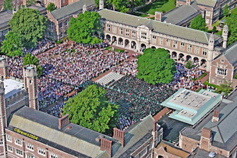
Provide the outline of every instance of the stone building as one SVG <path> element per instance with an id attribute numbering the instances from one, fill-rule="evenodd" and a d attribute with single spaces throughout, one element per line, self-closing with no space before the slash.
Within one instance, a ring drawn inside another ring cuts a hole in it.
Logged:
<path id="1" fill-rule="evenodd" d="M 88 10 L 89 11 L 91 11 L 95 9 L 96 5 L 95 6 L 94 0 L 81 0 L 74 3 L 48 13 L 47 15 L 49 20 L 46 33 L 46 37 L 53 40 L 59 40 L 67 36 L 66 32 L 69 26 L 69 22 L 70 18 L 75 17 L 77 17 L 77 15 Z"/>
<path id="2" fill-rule="evenodd" d="M 237 43 L 234 43 L 222 52 L 222 54 L 213 60 L 211 65 L 211 69 L 209 77 L 209 82 L 212 84 L 220 85 L 221 84 L 227 83 L 231 83 L 233 87 L 236 87 L 237 85 L 237 79 L 234 78 L 235 73 L 236 75 L 237 58 L 236 53 L 237 55 Z"/>
<path id="3" fill-rule="evenodd" d="M 199 65 L 205 70 L 210 71 L 210 65 L 213 59 L 220 55 L 222 50 L 226 47 L 227 36 L 223 35 L 229 32 L 224 32 L 222 37 L 205 32 L 179 26 L 158 21 L 135 16 L 127 14 L 106 9 L 98 11 L 102 18 L 104 38 L 110 44 L 118 47 L 123 48 L 137 52 L 142 52 L 146 48 L 163 48 L 169 51 L 170 55 L 175 61 L 184 62 L 190 60 Z"/>
<path id="4" fill-rule="evenodd" d="M 192 0 L 177 0 L 176 2 L 176 6 L 181 7 L 179 6 L 188 5 L 195 5 L 201 13 L 206 22 L 207 26 L 210 26 L 222 17 L 223 17 L 223 7 L 224 9 L 225 5 L 228 5 L 229 9 L 233 9 L 237 7 L 237 1 L 235 0 Z"/>

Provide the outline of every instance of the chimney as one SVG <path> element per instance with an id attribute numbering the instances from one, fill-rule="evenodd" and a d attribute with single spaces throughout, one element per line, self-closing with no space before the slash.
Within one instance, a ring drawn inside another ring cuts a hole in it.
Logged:
<path id="1" fill-rule="evenodd" d="M 186 5 L 190 5 L 191 4 L 191 0 L 186 0 Z"/>
<path id="2" fill-rule="evenodd" d="M 112 141 L 108 140 L 105 138 L 101 138 L 100 150 L 105 151 L 107 152 L 110 157 L 112 157 Z"/>
<path id="3" fill-rule="evenodd" d="M 67 116 L 69 116 L 67 113 L 66 115 L 58 119 L 58 129 L 62 129 L 63 128 L 70 123 L 69 121 L 69 117 Z"/>
<path id="4" fill-rule="evenodd" d="M 216 122 L 219 121 L 219 116 L 220 112 L 216 110 L 214 110 L 212 120 L 212 122 Z"/>
<path id="5" fill-rule="evenodd" d="M 116 128 L 113 128 L 113 138 L 118 140 L 122 145 L 124 148 L 125 144 L 125 137 L 124 139 L 125 132 Z"/>
<path id="6" fill-rule="evenodd" d="M 205 149 L 203 150 L 209 151 L 210 149 L 211 143 L 212 133 L 210 129 L 203 127 L 205 128 L 202 128 L 201 134 L 200 145 L 200 149 Z"/>
<path id="7" fill-rule="evenodd" d="M 156 11 L 155 14 L 155 20 L 158 21 L 162 21 L 162 14 L 164 13 Z"/>

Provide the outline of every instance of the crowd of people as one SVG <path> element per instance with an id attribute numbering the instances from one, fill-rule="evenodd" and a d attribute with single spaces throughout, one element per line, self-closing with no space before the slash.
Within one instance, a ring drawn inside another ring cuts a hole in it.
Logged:
<path id="1" fill-rule="evenodd" d="M 46 109 L 47 112 L 58 117 L 65 102 L 71 94 L 76 94 L 82 85 L 108 70 L 111 70 L 118 73 L 126 75 L 118 81 L 110 84 L 110 87 L 106 87 L 108 97 L 110 102 L 120 105 L 119 112 L 119 121 L 118 126 L 120 129 L 124 129 L 133 123 L 150 114 L 154 115 L 163 108 L 159 104 L 165 100 L 174 93 L 177 89 L 182 88 L 192 89 L 205 86 L 199 81 L 192 80 L 199 77 L 205 72 L 195 67 L 191 69 L 186 69 L 183 64 L 176 64 L 176 69 L 177 71 L 174 76 L 174 81 L 168 84 L 158 85 L 151 85 L 135 77 L 137 73 L 137 60 L 136 55 L 132 55 L 127 53 L 111 51 L 101 48 L 105 45 L 93 46 L 86 46 L 74 43 L 65 42 L 61 44 L 56 44 L 46 40 L 30 51 L 34 55 L 39 59 L 40 64 L 43 68 L 43 75 L 38 78 L 38 86 L 39 90 L 38 97 L 40 109 Z M 23 62 L 22 57 L 14 57 L 12 58 L 8 58 L 9 70 L 10 76 L 17 78 L 22 79 L 23 75 Z"/>

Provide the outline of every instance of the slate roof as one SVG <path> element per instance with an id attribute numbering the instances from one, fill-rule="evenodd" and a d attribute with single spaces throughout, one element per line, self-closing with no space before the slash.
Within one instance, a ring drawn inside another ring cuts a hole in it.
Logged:
<path id="1" fill-rule="evenodd" d="M 237 96 L 237 92 L 234 92 L 234 98 L 231 100 L 234 101 L 228 104 L 222 103 L 219 110 L 220 112 L 220 120 L 217 122 L 212 122 L 212 115 L 211 115 L 204 120 L 204 124 L 198 126 L 192 129 L 193 128 L 187 128 L 182 131 L 181 134 L 197 140 L 200 140 L 201 133 L 201 129 L 204 127 L 211 129 L 213 134 L 213 138 L 212 145 L 229 151 L 233 149 L 233 148 L 237 146 Z"/>
<path id="2" fill-rule="evenodd" d="M 205 44 L 208 44 L 208 40 L 210 36 L 210 34 L 206 32 L 201 31 L 183 27 L 158 21 L 141 17 L 136 16 L 128 14 L 110 10 L 106 9 L 99 11 L 99 13 L 104 20 L 111 21 L 116 23 L 120 23 L 128 25 L 133 27 L 137 27 L 141 25 L 145 25 L 149 24 L 149 28 L 152 28 L 154 33 L 155 32 L 175 37 L 188 40 Z M 215 36 L 215 40 L 219 39 L 221 37 L 219 36 Z"/>
<path id="3" fill-rule="evenodd" d="M 136 150 L 139 147 L 146 141 L 153 136 L 151 131 L 153 128 L 153 123 L 154 121 L 152 116 L 150 115 L 146 116 L 143 120 L 136 124 L 136 126 L 135 126 L 127 132 L 126 131 L 125 138 L 125 146 L 123 147 L 118 147 L 117 144 L 113 145 L 113 152 L 115 153 L 113 156 L 113 158 L 126 158 L 130 157 L 130 154 Z"/>
<path id="4" fill-rule="evenodd" d="M 167 21 L 165 22 L 173 24 L 177 25 L 180 25 L 185 22 L 188 21 L 189 21 L 198 15 L 201 14 L 197 8 L 196 9 L 196 4 L 194 3 L 191 4 L 193 5 L 183 5 L 180 7 L 178 7 L 169 12 L 167 12 L 167 13 L 163 15 L 162 20 L 163 21 Z"/>
<path id="5" fill-rule="evenodd" d="M 235 42 L 235 43 L 228 47 L 223 53 L 227 60 L 233 65 L 237 62 L 237 42 Z"/>
<path id="6" fill-rule="evenodd" d="M 96 141 L 96 137 L 97 138 L 102 135 L 107 138 L 108 136 L 102 134 L 75 124 L 71 123 L 65 127 L 61 130 L 58 129 L 58 118 L 42 112 L 32 109 L 28 107 L 24 107 L 15 113 L 14 113 L 10 122 L 9 126 L 13 128 L 15 127 L 24 131 L 26 131 L 38 137 L 42 140 L 49 142 L 51 142 L 51 146 L 57 147 L 61 145 L 68 154 L 72 151 L 82 154 L 80 155 L 87 155 L 87 157 L 95 157 L 100 155 L 103 151 L 100 150 L 100 142 Z M 66 128 L 70 125 L 70 129 Z"/>
<path id="7" fill-rule="evenodd" d="M 80 0 L 71 4 L 55 10 L 51 12 L 52 16 L 56 19 L 58 20 L 65 17 L 69 15 L 75 14 L 79 11 L 82 10 L 84 3 L 87 6 L 95 5 L 95 4 L 94 0 Z"/>
<path id="8" fill-rule="evenodd" d="M 214 7 L 217 1 L 218 0 L 196 0 L 197 4 L 201 4 L 202 5 Z"/>

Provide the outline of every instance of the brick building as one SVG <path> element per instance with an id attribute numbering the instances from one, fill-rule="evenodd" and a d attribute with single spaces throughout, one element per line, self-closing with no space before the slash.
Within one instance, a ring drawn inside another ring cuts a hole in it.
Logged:
<path id="1" fill-rule="evenodd" d="M 235 0 L 192 0 L 177 0 L 175 5 L 179 7 L 185 5 L 190 5 L 190 4 L 195 6 L 201 13 L 206 22 L 207 26 L 210 26 L 222 17 L 223 17 L 223 7 L 224 9 L 225 5 L 228 5 L 229 9 L 233 9 L 237 7 L 237 1 Z"/>

